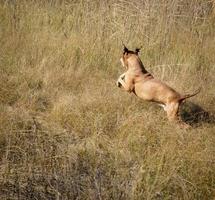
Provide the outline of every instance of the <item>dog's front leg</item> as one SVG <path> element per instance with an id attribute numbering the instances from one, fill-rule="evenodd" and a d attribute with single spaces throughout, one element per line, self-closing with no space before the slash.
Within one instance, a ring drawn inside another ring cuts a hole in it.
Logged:
<path id="1" fill-rule="evenodd" d="M 122 82 L 124 80 L 126 72 L 122 74 L 121 74 L 116 83 L 117 87 L 121 87 L 122 85 L 121 81 Z"/>
<path id="2" fill-rule="evenodd" d="M 125 73 L 123 74 L 119 77 L 119 78 L 117 82 L 117 86 L 119 87 L 123 86 L 124 90 L 128 92 L 132 92 L 134 89 L 134 87 L 133 80 L 128 78 L 128 76 L 127 78 Z"/>

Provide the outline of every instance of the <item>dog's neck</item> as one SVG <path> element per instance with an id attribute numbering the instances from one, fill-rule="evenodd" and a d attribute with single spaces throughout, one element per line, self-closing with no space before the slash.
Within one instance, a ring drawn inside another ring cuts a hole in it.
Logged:
<path id="1" fill-rule="evenodd" d="M 142 62 L 139 57 L 132 57 L 128 59 L 128 69 L 133 70 L 131 71 L 136 71 L 136 72 L 145 74 L 149 72 L 145 69 L 145 68 Z"/>

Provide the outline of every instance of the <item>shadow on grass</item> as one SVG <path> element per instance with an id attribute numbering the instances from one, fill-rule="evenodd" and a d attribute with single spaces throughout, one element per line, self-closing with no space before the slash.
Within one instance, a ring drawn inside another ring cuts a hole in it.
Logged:
<path id="1" fill-rule="evenodd" d="M 187 101 L 181 107 L 180 111 L 181 119 L 188 124 L 196 127 L 200 126 L 204 123 L 213 124 L 215 124 L 215 113 L 209 112 L 205 110 L 200 106 L 194 103 Z"/>

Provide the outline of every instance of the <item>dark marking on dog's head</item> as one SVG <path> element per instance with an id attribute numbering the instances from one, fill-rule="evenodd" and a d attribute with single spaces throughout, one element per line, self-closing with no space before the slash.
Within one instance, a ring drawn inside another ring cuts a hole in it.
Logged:
<path id="1" fill-rule="evenodd" d="M 129 50 L 123 43 L 124 48 L 123 49 L 123 55 L 128 54 L 126 55 L 130 54 L 134 54 L 138 55 L 138 53 L 139 53 L 141 48 L 136 48 L 135 51 Z"/>
<path id="2" fill-rule="evenodd" d="M 138 54 L 141 48 L 136 48 L 135 51 L 129 50 L 123 43 L 124 48 L 123 49 L 123 55 L 121 59 L 120 60 L 123 66 L 127 68 L 128 68 L 128 61 L 127 61 L 130 57 L 135 56 L 139 57 L 138 56 Z"/>

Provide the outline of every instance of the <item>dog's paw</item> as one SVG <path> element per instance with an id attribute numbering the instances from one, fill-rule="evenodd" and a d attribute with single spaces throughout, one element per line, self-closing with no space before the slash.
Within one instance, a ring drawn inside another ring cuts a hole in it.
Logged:
<path id="1" fill-rule="evenodd" d="M 121 83 L 117 81 L 116 85 L 117 83 L 117 87 L 121 87 L 123 85 Z"/>

